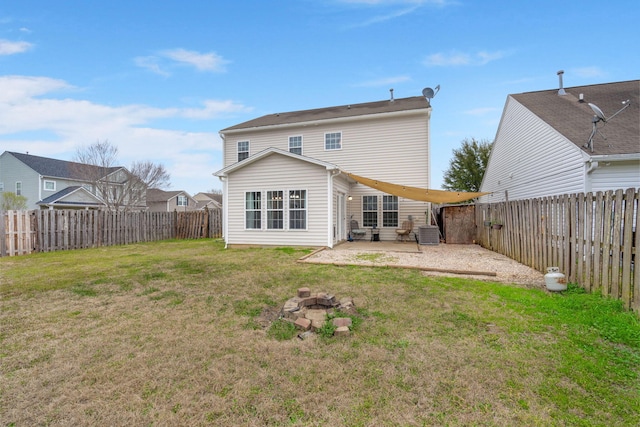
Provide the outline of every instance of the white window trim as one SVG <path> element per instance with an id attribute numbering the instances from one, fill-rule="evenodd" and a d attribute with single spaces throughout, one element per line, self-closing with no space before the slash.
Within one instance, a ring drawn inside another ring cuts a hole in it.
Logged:
<path id="1" fill-rule="evenodd" d="M 285 188 L 280 189 L 276 187 L 262 190 L 250 190 L 244 191 L 243 202 L 243 230 L 248 231 L 283 232 L 295 232 L 308 231 L 309 217 L 309 192 L 307 188 Z M 267 196 L 268 192 L 274 192 L 281 191 L 283 195 L 283 228 L 268 228 L 268 203 Z M 304 210 L 305 214 L 305 227 L 297 229 L 290 228 L 290 220 L 289 193 L 292 191 L 304 191 L 305 197 L 305 205 L 304 209 L 293 209 L 296 211 L 300 211 Z M 246 207 L 246 193 L 260 193 L 261 201 L 260 210 L 254 210 L 260 212 L 260 228 L 247 228 L 246 219 L 246 215 L 249 210 Z"/>
<path id="2" fill-rule="evenodd" d="M 335 131 L 333 132 L 325 132 L 323 142 L 325 151 L 337 151 L 342 150 L 343 146 L 343 132 L 341 131 Z M 338 148 L 327 148 L 327 136 L 331 134 L 339 134 L 340 136 L 340 147 Z"/>
<path id="3" fill-rule="evenodd" d="M 399 219 L 400 217 L 399 210 L 400 202 L 400 198 L 397 196 L 389 194 L 383 194 L 382 199 L 382 228 L 398 228 L 400 223 Z M 385 226 L 384 223 L 384 214 L 387 212 L 395 212 L 396 214 L 396 224 L 394 225 Z M 390 210 L 384 210 L 385 206 L 384 199 L 386 197 L 396 197 L 396 209 Z"/>
<path id="4" fill-rule="evenodd" d="M 290 153 L 292 148 L 291 145 L 291 139 L 294 138 L 300 138 L 300 155 L 303 155 L 304 151 L 303 146 L 304 148 L 304 140 L 303 135 L 292 135 L 288 137 L 288 150 Z M 297 147 L 292 147 L 295 148 L 299 148 Z"/>
<path id="5" fill-rule="evenodd" d="M 4 183 L 2 182 L 0 182 L 0 192 L 4 192 Z"/>
<path id="6" fill-rule="evenodd" d="M 263 217 L 263 213 L 265 208 L 263 195 L 264 191 L 262 190 L 256 190 L 252 191 L 244 191 L 243 202 L 244 211 L 243 216 L 243 229 L 246 231 L 259 231 L 263 229 L 264 225 Z M 260 209 L 247 209 L 247 205 L 246 201 L 247 193 L 260 193 Z M 247 228 L 247 217 L 246 215 L 248 211 L 256 212 L 260 212 L 260 228 Z"/>
<path id="7" fill-rule="evenodd" d="M 16 181 L 15 186 L 15 194 L 19 196 L 20 195 L 22 195 L 22 181 Z"/>
<path id="8" fill-rule="evenodd" d="M 56 181 L 50 180 L 44 180 L 43 185 L 43 190 L 48 191 L 56 191 Z M 53 184 L 53 188 L 52 189 L 48 189 L 47 186 L 48 183 L 52 183 Z"/>
<path id="9" fill-rule="evenodd" d="M 381 211 L 380 208 L 381 198 L 379 194 L 366 194 L 362 195 L 361 204 L 361 209 L 362 227 L 369 228 L 373 227 L 370 225 L 365 225 L 365 212 L 375 212 L 372 210 L 364 210 L 365 205 L 364 200 L 365 197 L 376 197 L 376 208 L 375 213 L 376 211 L 375 219 L 376 217 L 376 223 L 375 228 L 379 228 L 380 220 L 379 216 Z"/>
<path id="10" fill-rule="evenodd" d="M 178 195 L 177 198 L 177 206 L 185 207 L 188 206 L 188 199 L 186 195 Z M 185 203 L 181 203 L 181 200 L 185 201 L 183 202 Z"/>
<path id="11" fill-rule="evenodd" d="M 246 153 L 247 157 L 245 157 L 245 159 L 249 157 L 250 153 L 250 140 L 240 140 L 236 142 L 236 160 L 240 162 L 239 157 L 241 153 Z M 247 147 L 246 151 L 240 151 L 240 143 L 246 143 Z"/>
<path id="12" fill-rule="evenodd" d="M 282 190 L 266 190 L 265 195 L 265 211 L 266 229 L 270 231 L 281 231 L 285 230 L 287 213 L 288 210 L 288 198 L 284 195 L 289 193 Z M 282 227 L 278 228 L 270 227 L 269 212 L 282 212 Z M 281 194 L 282 199 L 280 201 L 281 209 L 269 209 L 269 202 L 272 201 L 269 197 L 269 193 L 274 193 L 276 192 L 282 193 Z M 287 204 L 285 207 L 285 200 Z"/>

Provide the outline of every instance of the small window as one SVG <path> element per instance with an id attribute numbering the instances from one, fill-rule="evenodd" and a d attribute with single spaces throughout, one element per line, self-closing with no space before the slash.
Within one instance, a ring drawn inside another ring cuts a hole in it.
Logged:
<path id="1" fill-rule="evenodd" d="M 390 195 L 383 195 L 383 227 L 398 227 L 398 197 Z"/>
<path id="2" fill-rule="evenodd" d="M 178 196 L 177 197 L 177 205 L 180 206 L 188 206 L 188 198 L 184 195 L 180 195 Z"/>
<path id="3" fill-rule="evenodd" d="M 325 136 L 325 150 L 340 150 L 342 146 L 341 141 L 341 132 L 336 132 L 332 133 L 326 133 Z"/>
<path id="4" fill-rule="evenodd" d="M 306 229 L 306 190 L 291 190 L 289 193 L 289 229 L 303 230 Z"/>
<path id="5" fill-rule="evenodd" d="M 241 161 L 249 157 L 249 141 L 239 141 L 237 144 L 237 155 L 238 161 Z"/>
<path id="6" fill-rule="evenodd" d="M 56 189 L 56 182 L 54 181 L 45 180 L 44 183 L 44 190 L 49 191 L 55 191 Z"/>
<path id="7" fill-rule="evenodd" d="M 22 182 L 18 181 L 15 185 L 15 190 L 16 188 L 15 194 L 19 196 L 22 195 Z"/>
<path id="8" fill-rule="evenodd" d="M 378 201 L 377 196 L 373 195 L 374 196 L 363 196 L 362 200 L 363 204 L 362 206 L 363 212 L 363 227 L 377 227 L 378 207 Z"/>
<path id="9" fill-rule="evenodd" d="M 267 191 L 267 229 L 284 229 L 284 208 L 283 191 Z"/>
<path id="10" fill-rule="evenodd" d="M 289 151 L 292 153 L 299 154 L 297 155 L 302 155 L 302 136 L 293 136 L 289 137 Z"/>
<path id="11" fill-rule="evenodd" d="M 258 192 L 245 192 L 245 229 L 261 229 L 261 192 L 257 191 Z"/>
<path id="12" fill-rule="evenodd" d="M 2 182 L 0 182 L 0 192 L 4 192 L 4 183 Z"/>

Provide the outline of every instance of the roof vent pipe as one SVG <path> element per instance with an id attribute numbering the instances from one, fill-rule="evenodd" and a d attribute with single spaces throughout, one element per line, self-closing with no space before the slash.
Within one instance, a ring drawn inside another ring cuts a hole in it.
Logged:
<path id="1" fill-rule="evenodd" d="M 392 87 L 390 90 L 390 102 L 394 102 L 394 98 L 393 94 L 394 90 Z"/>
<path id="2" fill-rule="evenodd" d="M 559 70 L 557 73 L 557 74 L 559 78 L 559 86 L 558 95 L 561 96 L 566 95 L 566 93 L 563 87 L 563 76 L 564 72 L 563 70 Z"/>

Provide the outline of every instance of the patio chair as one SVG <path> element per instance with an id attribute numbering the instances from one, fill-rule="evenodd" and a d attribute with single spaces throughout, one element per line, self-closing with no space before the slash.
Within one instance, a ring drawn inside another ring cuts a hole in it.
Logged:
<path id="1" fill-rule="evenodd" d="M 397 229 L 395 230 L 397 235 L 397 240 L 404 242 L 404 239 L 410 237 L 413 227 L 413 222 L 411 221 L 404 221 L 402 224 L 402 228 Z"/>
<path id="2" fill-rule="evenodd" d="M 366 229 L 361 229 L 360 230 L 359 225 L 357 220 L 351 220 L 350 223 L 350 229 L 351 237 L 355 240 L 359 240 L 363 238 L 366 234 Z"/>

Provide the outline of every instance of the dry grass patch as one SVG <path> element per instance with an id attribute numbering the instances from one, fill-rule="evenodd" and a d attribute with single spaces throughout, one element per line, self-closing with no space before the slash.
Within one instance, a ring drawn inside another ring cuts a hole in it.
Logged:
<path id="1" fill-rule="evenodd" d="M 411 270 L 307 265 L 294 262 L 307 251 L 288 249 L 223 250 L 220 241 L 161 242 L 161 243 L 0 259 L 2 302 L 0 346 L 0 419 L 3 425 L 349 425 L 637 425 L 639 409 L 640 329 L 637 319 L 579 292 L 556 295 L 519 287 L 457 279 L 427 277 Z M 260 319 L 286 301 L 300 286 L 353 298 L 363 321 L 349 338 L 276 339 Z M 579 312 L 590 313 L 591 324 L 575 314 Z"/>

